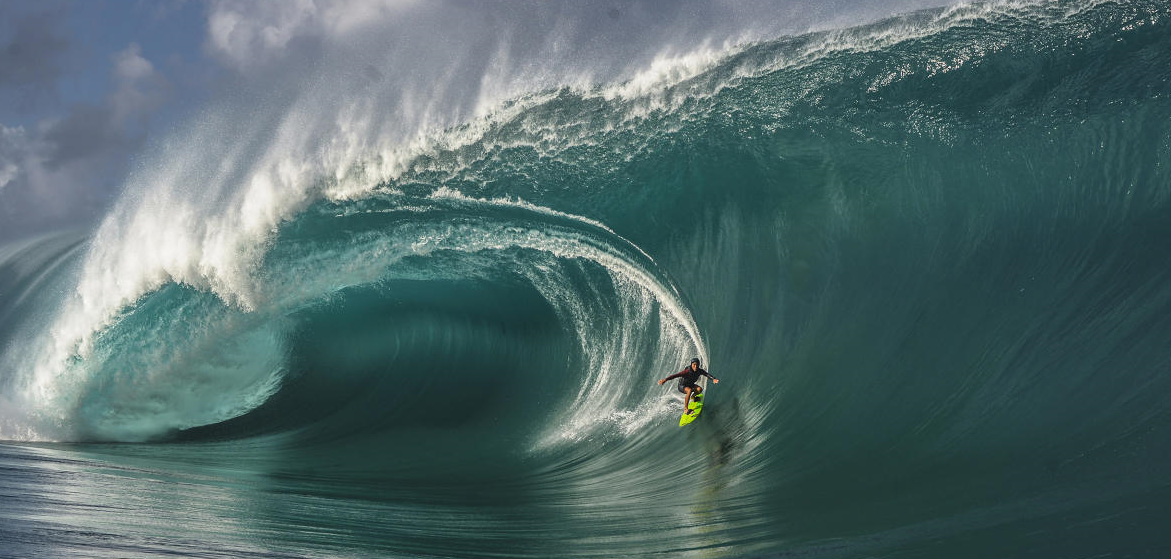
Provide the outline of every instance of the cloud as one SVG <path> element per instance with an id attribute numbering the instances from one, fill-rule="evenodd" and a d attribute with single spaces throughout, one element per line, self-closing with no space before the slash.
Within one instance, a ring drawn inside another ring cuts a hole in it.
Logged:
<path id="1" fill-rule="evenodd" d="M 19 172 L 19 168 L 15 163 L 7 162 L 0 162 L 0 191 L 17 176 Z"/>
<path id="2" fill-rule="evenodd" d="M 55 91 L 56 83 L 64 70 L 63 58 L 69 49 L 69 43 L 58 30 L 58 18 L 50 12 L 26 14 L 8 14 L 0 20 L 9 23 L 0 28 L 0 101 L 20 111 L 31 111 L 47 95 L 51 96 Z"/>
<path id="3" fill-rule="evenodd" d="M 55 169 L 76 160 L 98 155 L 104 152 L 117 151 L 128 142 L 113 121 L 113 112 L 109 107 L 99 106 L 77 105 L 65 118 L 45 126 L 42 138 L 49 148 L 43 155 L 43 164 Z"/>
<path id="4" fill-rule="evenodd" d="M 208 17 L 208 47 L 211 53 L 231 66 L 242 68 L 267 60 L 275 53 L 285 48 L 294 37 L 314 34 L 317 5 L 311 0 L 298 0 L 278 3 L 253 3 L 217 2 Z"/>
<path id="5" fill-rule="evenodd" d="M 67 133 L 94 126 L 101 128 L 103 119 L 99 115 L 97 124 L 86 124 L 102 111 L 87 107 L 76 111 L 60 122 L 44 123 L 30 129 L 0 126 L 0 174 L 4 180 L 0 192 L 0 239 L 45 229 L 50 227 L 88 222 L 94 212 L 106 204 L 124 167 L 127 143 L 123 141 L 116 146 L 76 143 L 57 144 L 58 139 L 69 137 Z"/>
<path id="6" fill-rule="evenodd" d="M 365 0 L 361 1 L 323 0 L 292 0 L 280 2 L 257 2 L 234 0 L 221 0 L 214 3 L 209 15 L 207 48 L 211 54 L 231 67 L 244 70 L 280 57 L 298 39 L 313 40 L 344 36 L 374 23 L 385 22 L 387 17 L 416 2 L 412 0 Z"/>
<path id="7" fill-rule="evenodd" d="M 15 35 L 0 47 L 0 86 L 19 86 L 51 84 L 61 75 L 60 57 L 68 50 L 68 42 L 58 34 L 53 17 L 49 14 L 31 14 L 14 23 Z"/>
<path id="8" fill-rule="evenodd" d="M 115 54 L 113 58 L 114 65 L 112 71 L 116 83 L 114 91 L 108 99 L 107 104 L 112 112 L 111 117 L 112 123 L 125 129 L 143 125 L 142 119 L 154 113 L 172 95 L 172 86 L 162 74 L 156 71 L 153 65 L 141 55 L 141 48 L 136 44 L 131 44 L 125 49 Z"/>
<path id="9" fill-rule="evenodd" d="M 114 55 L 114 75 L 122 79 L 130 81 L 138 80 L 145 77 L 148 77 L 154 73 L 154 69 L 151 63 L 141 56 L 141 48 L 136 44 L 132 44 L 124 50 Z"/>
<path id="10" fill-rule="evenodd" d="M 28 144 L 24 127 L 17 127 L 9 128 L 0 124 L 0 194 L 10 184 L 20 176 L 23 166 Z"/>
<path id="11" fill-rule="evenodd" d="M 111 88 L 100 104 L 79 104 L 72 107 L 62 116 L 45 118 L 32 127 L 0 125 L 0 238 L 60 225 L 84 223 L 94 219 L 115 195 L 131 155 L 142 145 L 152 116 L 164 105 L 173 92 L 171 85 L 142 54 L 139 45 L 132 44 L 111 57 Z"/>

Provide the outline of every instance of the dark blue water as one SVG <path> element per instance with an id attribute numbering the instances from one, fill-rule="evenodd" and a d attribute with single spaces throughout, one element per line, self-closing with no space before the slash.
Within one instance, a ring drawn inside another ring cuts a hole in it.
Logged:
<path id="1" fill-rule="evenodd" d="M 314 179 L 293 193 L 255 181 L 196 195 L 171 183 L 138 185 L 94 233 L 63 232 L 0 247 L 0 436 L 0 556 L 537 557 L 1165 557 L 1171 549 L 1171 128 L 1171 8 L 1159 2 L 963 6 L 737 47 L 695 74 L 648 91 L 627 84 L 535 92 L 478 121 L 443 131 L 419 149 L 359 156 L 345 172 Z M 701 420 L 680 430 L 678 394 L 654 381 L 679 369 L 695 355 L 716 375 Z M 192 177 L 195 164 L 165 176 Z"/>

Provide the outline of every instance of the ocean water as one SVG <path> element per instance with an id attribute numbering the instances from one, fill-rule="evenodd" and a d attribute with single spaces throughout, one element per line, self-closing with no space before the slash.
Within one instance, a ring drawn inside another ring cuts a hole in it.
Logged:
<path id="1" fill-rule="evenodd" d="M 865 25 L 755 41 L 684 61 L 679 68 L 614 83 L 543 89 L 509 99 L 479 116 L 393 145 L 369 145 L 278 121 L 234 153 L 163 146 L 96 231 L 51 233 L 0 246 L 0 556 L 9 557 L 1028 557 L 1165 557 L 1171 554 L 1171 77 L 1171 7 L 1161 1 L 976 4 L 917 12 Z M 678 394 L 655 383 L 695 355 L 717 376 L 696 424 L 677 428 Z"/>

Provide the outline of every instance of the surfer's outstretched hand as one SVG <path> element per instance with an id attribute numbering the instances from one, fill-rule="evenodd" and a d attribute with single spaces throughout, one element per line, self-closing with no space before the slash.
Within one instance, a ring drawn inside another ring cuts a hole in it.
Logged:
<path id="1" fill-rule="evenodd" d="M 659 380 L 657 381 L 658 385 L 662 385 L 664 382 L 664 380 Z"/>
<path id="2" fill-rule="evenodd" d="M 717 379 L 714 378 L 712 379 L 714 383 L 718 384 L 720 381 Z"/>

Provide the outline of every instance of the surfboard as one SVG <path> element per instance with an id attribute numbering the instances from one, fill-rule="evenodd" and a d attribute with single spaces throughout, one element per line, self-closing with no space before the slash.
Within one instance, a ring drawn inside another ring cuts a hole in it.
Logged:
<path id="1" fill-rule="evenodd" d="M 688 412 L 681 415 L 679 426 L 681 427 L 687 425 L 696 419 L 702 410 L 703 405 L 704 393 L 700 393 L 693 396 L 688 407 Z"/>

